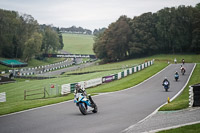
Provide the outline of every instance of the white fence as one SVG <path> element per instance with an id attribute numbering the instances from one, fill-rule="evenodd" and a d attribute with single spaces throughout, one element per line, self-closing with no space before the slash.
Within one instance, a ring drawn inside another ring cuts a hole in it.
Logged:
<path id="1" fill-rule="evenodd" d="M 84 89 L 88 88 L 102 84 L 104 82 L 120 79 L 134 73 L 142 70 L 147 67 L 152 65 L 154 62 L 154 60 L 150 61 L 149 61 L 139 65 L 135 66 L 131 68 L 126 69 L 128 70 L 123 70 L 123 71 L 116 74 L 110 75 L 103 77 L 95 79 L 93 79 L 86 81 L 82 81 L 78 83 L 79 85 L 80 83 L 81 87 L 82 88 L 86 88 Z M 75 84 L 77 84 L 77 83 L 68 83 L 70 84 L 65 84 L 61 86 L 62 90 L 61 88 L 61 93 L 62 95 L 67 94 L 73 92 L 75 88 Z M 111 77 L 112 75 L 112 79 L 113 80 L 107 79 Z M 107 81 L 104 81 L 105 80 Z"/>
<path id="2" fill-rule="evenodd" d="M 0 102 L 6 102 L 6 94 L 7 93 L 4 92 L 0 93 Z"/>

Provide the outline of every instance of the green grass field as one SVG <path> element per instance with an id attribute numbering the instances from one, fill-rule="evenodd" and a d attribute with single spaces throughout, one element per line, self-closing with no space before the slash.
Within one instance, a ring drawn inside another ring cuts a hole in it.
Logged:
<path id="1" fill-rule="evenodd" d="M 200 133 L 200 124 L 193 124 L 195 125 L 190 125 L 181 127 L 174 129 L 166 130 L 158 132 L 159 133 Z"/>
<path id="2" fill-rule="evenodd" d="M 62 34 L 63 36 L 64 47 L 63 50 L 67 51 L 73 54 L 94 54 L 93 49 L 92 51 L 93 47 L 94 40 L 93 37 L 95 36 L 89 35 L 73 34 Z"/>

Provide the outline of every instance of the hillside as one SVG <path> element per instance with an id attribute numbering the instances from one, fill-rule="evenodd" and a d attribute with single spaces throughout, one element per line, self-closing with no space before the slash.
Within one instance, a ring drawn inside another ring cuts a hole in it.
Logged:
<path id="1" fill-rule="evenodd" d="M 63 50 L 69 52 L 73 54 L 94 54 L 93 49 L 93 45 L 94 41 L 93 37 L 95 37 L 91 35 L 75 34 L 62 34 L 63 38 L 64 47 Z"/>

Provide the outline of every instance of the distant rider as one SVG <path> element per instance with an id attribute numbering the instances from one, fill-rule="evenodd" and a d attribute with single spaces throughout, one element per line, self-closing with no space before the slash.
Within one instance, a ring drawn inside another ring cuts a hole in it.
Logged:
<path id="1" fill-rule="evenodd" d="M 163 81 L 163 84 L 162 84 L 164 87 L 164 83 L 167 82 L 168 82 L 168 87 L 170 84 L 170 83 L 167 79 L 167 77 L 165 77 Z"/>
<path id="2" fill-rule="evenodd" d="M 177 71 L 176 70 L 175 75 L 179 75 Z"/>
<path id="3" fill-rule="evenodd" d="M 183 58 L 182 60 L 183 66 L 185 62 L 185 61 Z"/>
<path id="4" fill-rule="evenodd" d="M 174 62 L 176 65 L 177 63 L 177 61 L 175 57 Z"/>
<path id="5" fill-rule="evenodd" d="M 182 64 L 180 68 L 182 70 L 180 71 L 185 71 L 185 69 Z"/>
<path id="6" fill-rule="evenodd" d="M 175 80 L 177 81 L 179 77 L 179 75 L 177 71 L 175 73 Z"/>

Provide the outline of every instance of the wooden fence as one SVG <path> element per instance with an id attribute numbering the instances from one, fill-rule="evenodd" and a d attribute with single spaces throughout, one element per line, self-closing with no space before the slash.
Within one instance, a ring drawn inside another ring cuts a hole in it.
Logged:
<path id="1" fill-rule="evenodd" d="M 44 89 L 40 89 L 28 90 L 24 90 L 24 100 L 28 99 L 26 98 L 32 96 L 36 96 L 39 95 L 37 96 L 42 95 L 42 97 L 36 97 L 38 98 L 45 98 L 46 96 L 46 92 L 45 94 L 46 90 L 44 87 Z M 31 99 L 35 99 L 37 98 L 35 97 Z"/>

